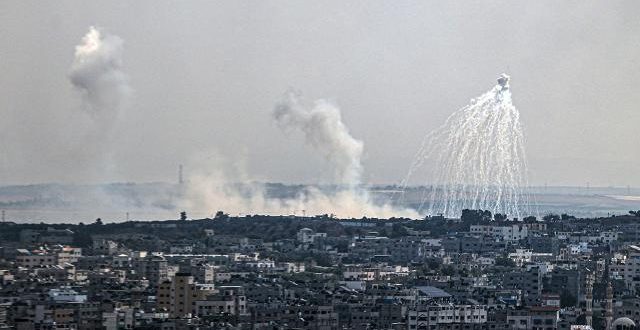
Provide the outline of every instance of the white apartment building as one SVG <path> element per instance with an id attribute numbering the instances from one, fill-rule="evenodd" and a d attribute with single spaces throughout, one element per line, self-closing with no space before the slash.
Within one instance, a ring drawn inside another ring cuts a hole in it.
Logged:
<path id="1" fill-rule="evenodd" d="M 435 304 L 433 305 L 422 305 L 413 310 L 408 310 L 408 329 L 414 329 L 425 328 L 429 329 L 440 324 L 479 324 L 487 322 L 487 306 L 483 305 L 464 305 L 442 304 Z"/>
<path id="2" fill-rule="evenodd" d="M 640 293 L 640 247 L 633 245 L 629 245 L 627 248 L 627 254 L 625 258 L 616 263 L 612 263 L 609 267 L 610 274 L 615 277 L 624 279 L 625 284 L 628 290 L 629 290 L 633 293 Z"/>
<path id="3" fill-rule="evenodd" d="M 528 228 L 523 224 L 497 224 L 493 225 L 470 225 L 470 232 L 473 234 L 483 234 L 506 241 L 518 241 L 527 238 L 528 234 Z"/>

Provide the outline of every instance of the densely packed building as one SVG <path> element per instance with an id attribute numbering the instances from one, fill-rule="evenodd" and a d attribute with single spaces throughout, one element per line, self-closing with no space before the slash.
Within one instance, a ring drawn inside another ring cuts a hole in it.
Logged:
<path id="1" fill-rule="evenodd" d="M 30 224 L 0 223 L 0 329 L 431 329 L 635 329 L 640 322 L 640 245 L 636 215 L 591 219 L 576 219 L 570 216 L 517 219 L 427 217 L 421 220 L 399 219 L 335 219 L 331 217 L 256 216 L 230 217 L 220 212 L 214 219 L 82 224 Z"/>

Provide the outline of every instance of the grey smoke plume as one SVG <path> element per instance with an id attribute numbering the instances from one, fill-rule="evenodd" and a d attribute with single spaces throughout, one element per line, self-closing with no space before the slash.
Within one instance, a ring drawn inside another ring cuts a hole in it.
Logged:
<path id="1" fill-rule="evenodd" d="M 120 110 L 126 103 L 131 92 L 127 76 L 122 70 L 123 40 L 116 35 L 103 35 L 100 30 L 92 26 L 89 31 L 82 39 L 82 43 L 75 47 L 75 57 L 69 74 L 69 78 L 74 87 L 81 92 L 89 108 L 93 114 L 102 118 L 111 119 L 115 118 Z"/>
<path id="2" fill-rule="evenodd" d="M 342 121 L 340 110 L 336 106 L 325 100 L 317 100 L 311 108 L 302 104 L 299 94 L 290 91 L 286 93 L 284 99 L 277 104 L 273 112 L 273 116 L 280 126 L 286 129 L 297 129 L 304 133 L 306 142 L 324 154 L 327 159 L 335 165 L 336 176 L 340 183 L 354 186 L 360 183 L 362 168 L 361 160 L 363 149 L 363 143 L 352 136 Z"/>
<path id="3" fill-rule="evenodd" d="M 117 167 L 114 158 L 114 147 L 118 145 L 114 141 L 114 131 L 119 115 L 128 104 L 132 89 L 130 88 L 127 75 L 123 71 L 123 40 L 117 36 L 103 33 L 98 29 L 92 26 L 82 40 L 75 48 L 74 59 L 68 76 L 71 83 L 82 96 L 90 121 L 80 127 L 80 131 L 74 132 L 76 136 L 70 146 L 70 157 L 74 158 L 77 163 L 82 165 L 97 183 L 112 180 Z M 81 116 L 76 119 L 81 120 L 88 119 Z"/>
<path id="4" fill-rule="evenodd" d="M 242 166 L 238 166 L 237 161 L 231 162 L 228 170 L 219 159 L 224 159 L 224 155 L 216 155 L 216 161 L 194 160 L 190 168 L 195 169 L 189 176 L 186 186 L 184 199 L 178 203 L 182 209 L 188 209 L 189 213 L 198 217 L 210 216 L 218 210 L 223 210 L 231 215 L 246 214 L 258 214 L 279 215 L 300 214 L 305 213 L 309 215 L 333 214 L 341 218 L 360 218 L 364 216 L 383 218 L 398 217 L 419 218 L 419 214 L 415 210 L 402 208 L 386 203 L 380 204 L 374 203 L 369 197 L 366 190 L 355 187 L 351 189 L 339 189 L 329 192 L 311 186 L 307 187 L 296 196 L 286 197 L 271 197 L 263 185 L 252 179 L 250 175 L 243 170 Z"/>
<path id="5" fill-rule="evenodd" d="M 418 218 L 419 216 L 414 210 L 399 208 L 387 203 L 379 204 L 373 202 L 367 190 L 359 185 L 363 168 L 361 162 L 363 143 L 352 136 L 342 121 L 339 108 L 324 100 L 316 101 L 312 107 L 305 106 L 297 93 L 288 92 L 282 101 L 277 104 L 272 114 L 273 117 L 282 128 L 303 131 L 307 143 L 323 154 L 334 165 L 337 180 L 341 183 L 347 185 L 346 189 L 339 189 L 330 192 L 311 187 L 307 187 L 295 197 L 283 198 L 270 198 L 262 185 L 255 182 L 247 175 L 226 173 L 225 169 L 203 160 L 196 160 L 195 164 L 207 164 L 211 166 L 200 173 L 193 173 L 188 184 L 184 204 L 187 209 L 211 212 L 216 209 L 222 209 L 233 214 L 269 214 L 276 215 L 301 213 L 314 214 L 332 214 L 346 218 L 368 216 L 384 218 L 399 216 Z M 234 163 L 233 171 L 243 170 Z M 242 182 L 242 189 L 236 184 Z M 190 168 L 199 168 L 194 165 Z"/>

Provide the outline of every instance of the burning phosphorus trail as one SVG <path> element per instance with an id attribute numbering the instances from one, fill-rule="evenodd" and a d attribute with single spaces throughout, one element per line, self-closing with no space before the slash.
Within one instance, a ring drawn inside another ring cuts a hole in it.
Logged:
<path id="1" fill-rule="evenodd" d="M 531 212 L 528 194 L 523 190 L 527 186 L 526 169 L 526 161 L 523 132 L 518 111 L 512 103 L 509 76 L 503 73 L 498 79 L 498 84 L 486 93 L 473 100 L 466 106 L 453 113 L 442 126 L 426 136 L 423 144 L 410 168 L 409 173 L 403 182 L 405 186 L 412 175 L 426 162 L 433 168 L 428 172 L 430 189 L 425 192 L 420 208 L 430 214 L 442 214 L 449 217 L 457 217 L 463 209 L 484 209 L 519 218 Z"/>

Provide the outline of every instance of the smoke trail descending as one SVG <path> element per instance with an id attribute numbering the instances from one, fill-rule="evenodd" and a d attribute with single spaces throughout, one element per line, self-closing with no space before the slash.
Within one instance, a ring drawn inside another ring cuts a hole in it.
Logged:
<path id="1" fill-rule="evenodd" d="M 525 189 L 527 185 L 526 171 L 527 173 L 523 132 L 518 111 L 512 103 L 509 81 L 509 76 L 502 74 L 498 80 L 498 84 L 489 91 L 477 98 L 472 100 L 470 104 L 453 113 L 442 126 L 426 136 L 403 183 L 405 187 L 410 177 L 426 161 L 432 161 L 435 168 L 430 178 L 431 190 L 426 192 L 421 207 L 427 207 L 429 215 L 441 213 L 449 217 L 458 217 L 463 208 L 476 209 L 484 209 L 520 218 L 531 213 L 529 196 Z"/>
<path id="2" fill-rule="evenodd" d="M 354 186 L 360 183 L 362 168 L 361 160 L 363 149 L 363 143 L 352 136 L 342 121 L 340 111 L 337 107 L 325 100 L 317 100 L 312 108 L 303 106 L 299 95 L 289 91 L 281 102 L 277 104 L 273 112 L 273 117 L 282 128 L 289 129 L 298 129 L 304 133 L 306 142 L 323 153 L 328 160 L 335 165 L 336 178 L 340 183 Z"/>
<path id="3" fill-rule="evenodd" d="M 82 39 L 82 43 L 75 47 L 75 57 L 69 74 L 69 78 L 74 87 L 82 94 L 91 112 L 102 120 L 113 120 L 128 101 L 131 90 L 128 83 L 128 77 L 122 70 L 123 39 L 113 35 L 103 35 L 99 30 L 92 26 L 89 31 Z"/>

